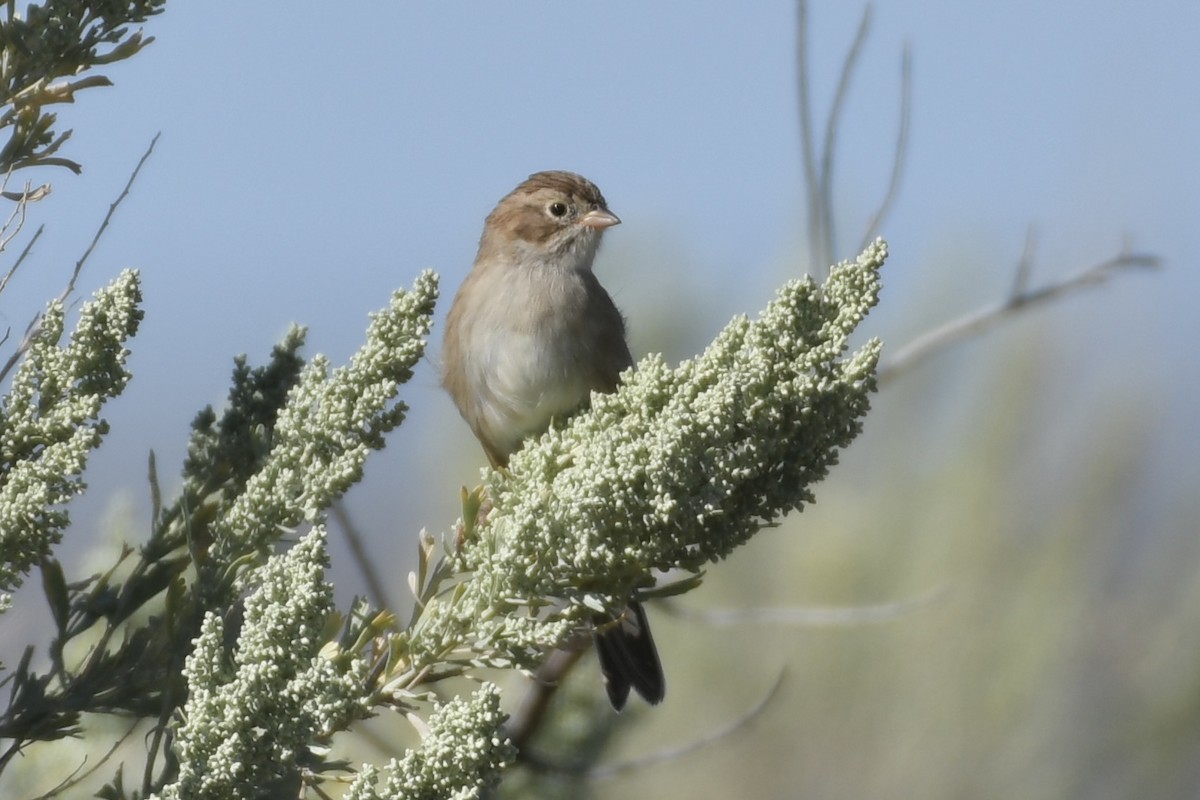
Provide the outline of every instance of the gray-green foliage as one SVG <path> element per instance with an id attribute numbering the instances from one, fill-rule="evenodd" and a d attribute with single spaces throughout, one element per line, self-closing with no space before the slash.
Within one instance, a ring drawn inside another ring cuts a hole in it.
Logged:
<path id="1" fill-rule="evenodd" d="M 360 797 L 479 797 L 511 760 L 494 686 L 427 710 L 428 684 L 481 666 L 532 667 L 542 651 L 585 627 L 593 612 L 618 606 L 657 569 L 678 567 L 697 572 L 774 519 L 811 501 L 811 487 L 858 431 L 872 385 L 878 341 L 848 354 L 846 340 L 876 300 L 885 248 L 880 241 L 854 262 L 839 264 L 822 287 L 802 280 L 787 284 L 758 320 L 735 319 L 704 354 L 673 369 L 653 357 L 626 375 L 622 388 L 530 444 L 513 459 L 510 471 L 487 475 L 487 513 L 479 514 L 480 493 L 469 495 L 456 544 L 438 560 L 432 538 L 424 538 L 417 587 L 421 602 L 408 628 L 396 629 L 393 616 L 357 604 L 336 635 L 325 565 L 323 521 L 328 505 L 361 477 L 365 458 L 403 418 L 406 407 L 394 397 L 423 353 L 437 294 L 437 279 L 428 272 L 371 319 L 365 343 L 346 366 L 334 369 L 320 356 L 305 365 L 298 354 L 304 335 L 293 329 L 264 368 L 238 361 L 227 409 L 219 416 L 209 408 L 196 417 L 180 497 L 156 511 L 154 530 L 125 575 L 108 572 L 67 590 L 59 569 L 50 569 L 47 585 L 57 624 L 53 670 L 39 675 L 24 660 L 13 677 L 15 701 L 0 719 L 0 729 L 20 747 L 79 731 L 81 711 L 116 711 L 154 719 L 174 730 L 174 747 L 166 759 L 161 736 L 151 737 L 143 790 L 171 796 L 245 796 L 326 779 L 336 766 L 322 755 L 331 735 L 384 706 L 429 715 L 421 747 L 383 769 L 363 768 L 353 790 Z M 128 379 L 112 362 L 125 354 L 111 339 L 124 330 L 115 320 L 136 317 L 135 295 L 111 289 L 83 309 L 78 353 L 64 358 L 35 345 L 15 381 L 16 398 L 55 397 L 66 384 L 94 391 Z M 101 638 L 81 664 L 64 659 L 65 644 L 88 632 Z M 264 559 L 282 535 L 308 522 L 317 527 L 287 553 Z M 125 296 L 124 315 L 93 311 Z M 105 797 L 129 797 L 120 778 L 105 789 Z M 25 374 L 39 374 L 37 394 L 26 389 Z M 239 592 L 251 590 L 238 628 Z M 54 336 L 60 317 L 51 313 L 44 336 Z"/>
<path id="2" fill-rule="evenodd" d="M 395 797 L 410 800 L 469 800 L 483 796 L 483 791 L 498 784 L 501 769 L 513 760 L 515 752 L 500 731 L 505 718 L 500 708 L 500 692 L 494 684 L 484 683 L 473 695 L 456 697 L 445 703 L 436 705 L 429 715 L 421 746 L 390 762 L 382 771 L 368 764 L 359 772 L 347 795 L 347 800 L 390 800 Z"/>
<path id="3" fill-rule="evenodd" d="M 80 172 L 78 163 L 57 154 L 72 132 L 55 132 L 56 115 L 45 107 L 73 102 L 76 91 L 111 84 L 103 75 L 85 73 L 133 56 L 153 40 L 129 29 L 130 24 L 143 22 L 163 9 L 166 0 L 51 0 L 19 9 L 14 1 L 7 4 L 4 20 L 0 26 L 0 134 L 7 130 L 10 136 L 0 151 L 0 175 L 33 166 L 62 166 Z"/>
<path id="4" fill-rule="evenodd" d="M 98 447 L 108 425 L 98 416 L 105 401 L 120 394 L 128 382 L 126 340 L 134 334 L 142 317 L 140 287 L 137 272 L 127 270 L 83 306 L 68 344 L 61 346 L 65 322 L 62 302 L 51 302 L 0 407 L 0 610 L 7 606 L 8 592 L 21 583 L 21 575 L 48 554 L 61 537 L 68 520 L 64 504 L 85 489 L 82 474 L 90 451 Z"/>
<path id="5" fill-rule="evenodd" d="M 397 293 L 388 311 L 372 315 L 366 342 L 347 366 L 331 370 L 328 360 L 318 355 L 300 372 L 298 381 L 276 421 L 270 451 L 257 472 L 249 478 L 245 492 L 230 505 L 215 533 L 215 557 L 223 559 L 267 546 L 277 538 L 279 528 L 317 520 L 330 504 L 361 478 L 366 455 L 384 446 L 384 435 L 402 422 L 408 406 L 391 402 L 399 385 L 407 381 L 423 352 L 437 290 L 436 278 L 427 271 L 418 278 L 412 292 Z"/>
<path id="6" fill-rule="evenodd" d="M 318 526 L 289 551 L 271 558 L 257 574 L 258 586 L 246 601 L 244 621 L 231 654 L 224 643 L 229 632 L 220 614 L 207 613 L 184 670 L 190 692 L 176 729 L 174 751 L 180 765 L 179 777 L 163 790 L 163 797 L 219 800 L 259 797 L 265 788 L 294 781 L 297 763 L 305 757 L 310 746 L 368 713 L 365 662 L 354 658 L 345 670 L 321 654 L 324 624 L 333 612 L 332 587 L 324 580 L 325 532 Z"/>
<path id="7" fill-rule="evenodd" d="M 98 415 L 103 402 L 121 392 L 129 377 L 124 371 L 124 340 L 134 333 L 139 316 L 136 275 L 128 272 L 87 306 L 70 344 L 64 351 L 57 348 L 65 324 L 62 298 L 31 329 L 33 335 L 19 346 L 27 356 L 13 382 L 0 419 L 0 612 L 9 606 L 11 590 L 19 584 L 21 574 L 46 555 L 60 537 L 67 518 L 61 505 L 84 488 L 80 476 L 89 450 L 97 446 L 106 426 Z M 14 1 L 6 4 L 0 24 L 0 135 L 8 134 L 0 150 L 0 169 L 5 187 L 14 173 L 32 166 L 60 166 L 78 172 L 80 165 L 58 153 L 72 132 L 54 130 L 57 117 L 46 107 L 72 102 L 78 90 L 111 84 L 95 70 L 133 56 L 151 41 L 129 27 L 161 11 L 165 0 L 52 0 L 19 8 Z M 5 193 L 21 207 L 0 228 L 0 253 L 19 229 L 25 205 L 48 194 L 47 191 Z M 0 283 L 1 291 L 11 274 Z"/>
<path id="8" fill-rule="evenodd" d="M 811 500 L 811 487 L 857 431 L 871 391 L 878 341 L 847 354 L 847 338 L 876 299 L 885 246 L 877 242 L 856 261 L 840 264 L 823 287 L 804 280 L 787 284 L 758 320 L 735 319 L 703 355 L 672 370 L 653 357 L 627 375 L 623 388 L 526 447 L 513 461 L 509 472 L 488 474 L 489 511 L 477 520 L 478 495 L 470 496 L 456 548 L 434 564 L 432 541 L 424 539 L 417 585 L 421 604 L 409 628 L 390 634 L 386 617 L 356 607 L 337 640 L 317 641 L 314 619 L 333 613 L 319 580 L 324 563 L 323 536 L 311 533 L 298 548 L 243 573 L 245 584 L 257 586 L 233 650 L 217 608 L 209 610 L 187 663 L 188 699 L 176 728 L 179 774 L 165 796 L 251 796 L 263 787 L 295 786 L 302 761 L 314 781 L 322 771 L 310 747 L 374 707 L 392 705 L 419 714 L 430 682 L 483 667 L 534 666 L 541 652 L 586 625 L 593 612 L 620 604 L 658 568 L 699 569 L 705 562 L 723 557 L 761 526 Z M 513 757 L 503 735 L 497 689 L 490 685 L 429 710 L 420 747 L 381 769 L 364 764 L 350 792 L 353 797 L 479 797 Z M 303 441 L 347 443 L 347 431 L 364 429 L 346 401 L 326 408 L 312 397 L 370 395 L 374 345 L 369 342 L 345 373 L 312 372 L 326 388 L 314 393 L 301 377 L 276 418 L 276 442 L 288 456 L 279 468 L 305 474 Z M 275 479 L 249 477 L 243 493 L 208 525 L 257 533 L 264 523 L 233 510 L 260 507 L 278 531 L 285 506 L 299 519 L 320 518 L 320 507 L 305 513 L 308 491 L 293 481 L 292 504 L 280 502 Z M 424 275 L 409 300 L 393 303 L 414 320 L 427 319 L 432 281 Z M 309 433 L 296 438 L 277 433 L 298 402 Z M 255 535 L 231 538 L 242 559 L 261 550 L 264 541 Z M 299 684 L 325 699 L 322 714 L 309 712 Z M 380 353 L 418 353 L 395 340 Z M 417 321 L 404 334 L 418 342 L 427 330 Z M 274 458 L 259 458 L 266 476 Z M 350 450 L 364 445 L 351 437 Z"/>
<path id="9" fill-rule="evenodd" d="M 374 696 L 356 656 L 334 652 L 318 656 L 331 610 L 324 575 L 323 535 L 312 534 L 291 554 L 264 562 L 264 554 L 293 524 L 321 520 L 323 511 L 360 477 L 365 458 L 403 418 L 405 408 L 395 394 L 422 355 L 437 294 L 437 279 L 428 272 L 418 278 L 412 291 L 397 290 L 389 306 L 373 316 L 365 342 L 347 366 L 332 370 L 322 357 L 305 366 L 297 353 L 304 335 L 293 329 L 265 367 L 250 368 L 239 358 L 227 408 L 220 418 L 208 408 L 196 417 L 180 498 L 156 510 L 152 534 L 136 553 L 124 551 L 113 570 L 68 587 L 59 565 L 47 561 L 42 569 L 56 624 L 51 670 L 38 674 L 25 658 L 11 676 L 14 698 L 0 718 L 0 736 L 13 741 L 0 758 L 0 772 L 23 747 L 80 732 L 82 712 L 116 712 L 168 723 L 189 696 L 196 703 L 240 687 L 237 698 L 253 698 L 220 729 L 232 731 L 240 719 L 258 732 L 204 734 L 216 714 L 209 705 L 183 714 L 177 735 L 182 749 L 145 774 L 144 791 L 179 780 L 186 787 L 206 762 L 258 765 L 260 775 L 288 772 L 283 750 L 300 759 L 305 744 L 359 713 Z M 102 357 L 114 350 L 89 303 L 80 325 L 94 335 L 81 338 L 81 354 L 57 359 L 40 385 L 69 385 L 72 365 L 89 365 L 94 372 L 73 382 L 92 389 L 117 374 Z M 246 605 L 244 625 L 233 643 L 220 636 L 240 609 L 239 587 L 258 589 Z M 242 745 L 252 739 L 261 747 L 224 762 L 205 749 L 209 744 Z M 70 643 L 85 638 L 93 643 L 80 663 L 64 657 Z M 152 737 L 148 759 L 152 766 L 161 755 L 162 736 Z M 126 797 L 120 778 L 106 790 L 109 797 Z M 25 363 L 42 364 L 43 348 L 35 345 Z M 296 713 L 261 713 L 272 702 Z M 221 770 L 204 769 L 220 787 Z M 51 313 L 46 330 L 53 334 L 58 317 Z M 55 524 L 67 523 L 60 509 Z"/>

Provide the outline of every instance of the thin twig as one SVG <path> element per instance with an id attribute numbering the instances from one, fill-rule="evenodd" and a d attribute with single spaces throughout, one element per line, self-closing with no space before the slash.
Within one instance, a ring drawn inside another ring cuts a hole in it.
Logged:
<path id="1" fill-rule="evenodd" d="M 34 799 L 35 800 L 47 800 L 77 785 L 94 773 L 109 760 L 116 751 L 136 729 L 140 723 L 140 719 L 135 721 L 130 727 L 109 749 L 95 764 L 85 771 L 80 772 L 86 763 L 86 757 L 76 770 L 52 789 Z"/>
<path id="2" fill-rule="evenodd" d="M 868 221 L 859 249 L 863 250 L 878 236 L 884 221 L 891 210 L 899 191 L 907 158 L 911 125 L 912 83 L 912 57 L 910 45 L 906 43 L 902 54 L 901 65 L 901 93 L 900 116 L 896 144 L 893 155 L 892 170 L 884 197 L 877 210 Z"/>
<path id="3" fill-rule="evenodd" d="M 163 749 L 164 738 L 168 733 L 168 727 L 171 716 L 177 706 L 177 699 L 175 695 L 176 684 L 168 678 L 163 689 L 159 715 L 154 726 L 143 770 L 142 793 L 146 798 L 150 795 L 153 784 L 154 768 L 159 754 Z M 175 649 L 171 657 L 171 676 L 178 675 L 183 667 L 184 655 Z"/>
<path id="4" fill-rule="evenodd" d="M 525 760 L 525 751 L 529 742 L 541 726 L 550 707 L 550 702 L 566 677 L 580 659 L 586 648 L 586 643 L 580 642 L 575 646 L 555 649 L 546 657 L 534 676 L 532 681 L 517 707 L 506 722 L 504 728 L 505 735 L 517 749 L 521 759 Z"/>
<path id="5" fill-rule="evenodd" d="M 6 221 L 0 227 L 0 252 L 4 251 L 8 245 L 22 230 L 27 217 L 27 209 L 30 183 L 26 182 L 24 191 L 15 197 L 16 201 L 12 211 Z M 6 186 L 11 173 L 5 176 L 4 186 Z M 15 193 L 0 192 L 0 197 Z M 10 235 L 9 230 L 15 223 L 15 228 Z"/>
<path id="6" fill-rule="evenodd" d="M 773 684 L 758 702 L 739 717 L 696 740 L 678 747 L 662 750 L 645 758 L 592 769 L 587 774 L 588 778 L 602 779 L 609 778 L 655 764 L 675 760 L 730 736 L 744 728 L 763 713 L 782 687 L 786 674 L 786 669 L 781 669 Z"/>
<path id="7" fill-rule="evenodd" d="M 1014 271 L 1014 278 L 1008 297 L 1018 297 L 1027 291 L 1032 270 L 1036 246 L 1036 234 L 1034 229 L 1031 225 L 1026 234 L 1026 238 L 1020 258 Z"/>
<path id="8" fill-rule="evenodd" d="M 869 31 L 872 13 L 869 3 L 864 9 L 854 40 L 843 62 L 841 74 L 827 120 L 821 158 L 819 198 L 823 223 L 815 266 L 827 268 L 831 261 L 836 239 L 833 200 L 833 171 L 838 129 L 853 73 L 861 55 L 862 49 Z"/>
<path id="9" fill-rule="evenodd" d="M 932 355 L 961 341 L 980 334 L 1011 316 L 1055 300 L 1081 289 L 1102 284 L 1118 272 L 1134 268 L 1154 268 L 1160 265 L 1160 259 L 1153 255 L 1124 253 L 1085 269 L 1058 282 L 1010 295 L 1004 302 L 970 313 L 923 334 L 902 348 L 877 370 L 877 380 L 880 385 Z"/>
<path id="10" fill-rule="evenodd" d="M 0 281 L 0 292 L 2 292 L 23 262 L 30 253 L 34 244 L 42 234 L 44 230 L 44 224 L 39 226 L 18 257 L 8 271 Z"/>
<path id="11" fill-rule="evenodd" d="M 0 185 L 0 197 L 15 201 L 14 208 L 6 221 L 0 227 L 0 252 L 5 251 L 10 243 L 17 237 L 25 225 L 29 203 L 38 201 L 49 194 L 49 184 L 44 184 L 36 190 L 31 190 L 31 183 L 26 181 L 23 190 L 18 193 L 6 191 L 12 175 L 11 166 Z M 28 251 L 28 245 L 21 256 L 0 281 L 0 293 L 2 293 Z"/>
<path id="12" fill-rule="evenodd" d="M 162 514 L 162 493 L 157 471 L 156 454 L 152 448 L 148 456 L 148 480 L 152 505 L 151 525 L 149 535 L 153 537 Z"/>
<path id="13" fill-rule="evenodd" d="M 740 716 L 700 738 L 677 747 L 664 749 L 642 758 L 599 767 L 563 765 L 532 757 L 527 760 L 527 766 L 541 772 L 569 775 L 590 779 L 607 779 L 657 764 L 675 760 L 722 740 L 741 730 L 763 713 L 780 690 L 787 671 L 782 669 L 771 687 L 757 703 Z"/>
<path id="14" fill-rule="evenodd" d="M 822 227 L 820 193 L 820 183 L 817 172 L 814 143 L 811 100 L 809 88 L 810 79 L 808 61 L 807 3 L 803 0 L 798 1 L 797 46 L 797 68 L 801 147 L 807 198 L 808 222 L 808 236 L 811 249 L 820 237 Z M 816 269 L 820 262 L 814 259 L 809 268 Z"/>
<path id="15" fill-rule="evenodd" d="M 122 191 L 110 206 L 90 244 L 77 262 L 66 286 L 56 301 L 63 303 L 72 293 L 84 265 L 108 226 L 117 209 L 128 195 L 133 184 L 152 152 L 162 132 L 153 137 L 146 151 L 139 160 Z M 42 314 L 35 315 L 28 325 L 20 343 L 0 371 L 0 381 L 4 380 L 15 365 L 28 349 L 41 327 Z M 43 227 L 39 228 L 9 272 L 9 277 L 22 262 L 41 233 Z"/>
<path id="16" fill-rule="evenodd" d="M 17 363 L 29 348 L 29 344 L 32 340 L 31 332 L 42 318 L 42 314 L 35 314 L 33 319 L 29 320 L 29 325 L 25 325 L 25 335 L 20 338 L 20 343 L 0 370 L 0 381 L 4 381 Z M 22 251 L 5 278 L 5 282 L 13 274 L 31 251 L 46 225 L 38 225 L 37 230 Z M 10 331 L 6 331 L 4 337 L 6 342 Z"/>
<path id="17" fill-rule="evenodd" d="M 890 603 L 863 606 L 815 608 L 809 607 L 758 608 L 740 609 L 704 610 L 690 609 L 675 603 L 661 603 L 661 607 L 668 613 L 681 619 L 714 626 L 723 626 L 753 624 L 786 625 L 799 625 L 815 627 L 837 627 L 888 622 L 906 615 L 943 597 L 947 591 L 946 587 L 939 587 L 914 598 Z"/>
<path id="18" fill-rule="evenodd" d="M 363 578 L 371 603 L 378 608 L 394 608 L 384 582 L 381 578 L 361 535 L 345 507 L 344 502 L 336 501 L 331 506 L 331 514 L 343 531 L 353 559 Z"/>
<path id="19" fill-rule="evenodd" d="M 147 149 L 139 160 L 122 191 L 110 206 L 91 242 L 81 257 L 77 262 L 67 286 L 59 298 L 59 302 L 64 302 L 69 295 L 74 291 L 75 285 L 84 265 L 98 243 L 118 208 L 128 195 L 138 175 L 152 153 L 162 133 L 158 132 L 153 137 Z"/>
<path id="20" fill-rule="evenodd" d="M 11 759 L 20 752 L 25 742 L 23 739 L 14 737 L 13 741 L 4 753 L 0 757 L 0 773 L 2 773 Z"/>

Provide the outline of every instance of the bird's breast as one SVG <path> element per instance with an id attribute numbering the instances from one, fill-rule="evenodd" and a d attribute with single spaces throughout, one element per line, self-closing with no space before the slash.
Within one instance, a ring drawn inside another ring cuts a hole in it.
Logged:
<path id="1" fill-rule="evenodd" d="M 544 430 L 553 418 L 564 417 L 586 400 L 592 388 L 589 360 L 593 357 L 586 288 L 581 281 L 547 280 L 544 274 L 538 287 L 523 285 L 520 279 L 509 282 L 488 305 L 488 312 L 473 325 L 468 346 L 474 355 L 470 380 L 477 388 L 477 396 L 483 400 L 480 412 L 485 426 L 496 440 L 512 442 L 513 449 L 526 437 Z"/>

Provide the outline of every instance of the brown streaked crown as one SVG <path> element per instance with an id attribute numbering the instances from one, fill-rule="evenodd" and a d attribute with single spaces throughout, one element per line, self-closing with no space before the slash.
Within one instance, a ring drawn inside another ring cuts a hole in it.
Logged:
<path id="1" fill-rule="evenodd" d="M 544 189 L 551 190 L 576 199 L 590 207 L 600 207 L 607 208 L 606 202 L 597 186 L 583 176 L 567 171 L 543 171 L 531 175 L 511 192 L 509 196 L 521 194 L 532 194 Z"/>
<path id="2" fill-rule="evenodd" d="M 605 199 L 596 185 L 580 175 L 565 171 L 545 171 L 532 174 L 502 199 L 488 217 L 484 233 L 506 231 L 514 238 L 531 242 L 546 242 L 557 232 L 591 210 L 598 209 L 608 210 Z M 568 213 L 560 218 L 553 217 L 546 211 L 553 202 L 563 202 L 568 208 Z"/>

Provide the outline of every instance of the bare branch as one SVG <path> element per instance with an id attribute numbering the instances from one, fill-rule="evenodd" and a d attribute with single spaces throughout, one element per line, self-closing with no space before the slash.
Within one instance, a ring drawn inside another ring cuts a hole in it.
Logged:
<path id="1" fill-rule="evenodd" d="M 852 43 L 844 59 L 829 114 L 826 118 L 819 159 L 816 153 L 808 61 L 807 3 L 801 0 L 798 4 L 797 48 L 798 102 L 800 110 L 800 130 L 808 224 L 809 270 L 826 270 L 832 262 L 837 249 L 836 216 L 834 205 L 834 173 L 838 135 L 854 72 L 859 62 L 871 27 L 872 6 L 865 7 Z M 911 122 L 912 66 L 911 48 L 905 44 L 901 61 L 900 119 L 889 181 L 879 206 L 868 220 L 863 236 L 864 247 L 876 237 L 898 194 L 907 158 Z"/>
<path id="2" fill-rule="evenodd" d="M 332 504 L 330 509 L 332 517 L 337 521 L 344 535 L 353 559 L 361 574 L 366 585 L 367 594 L 372 604 L 379 608 L 395 608 L 384 583 L 375 567 L 375 562 L 364 542 L 364 538 L 343 504 L 340 500 Z"/>
<path id="3" fill-rule="evenodd" d="M 35 331 L 39 329 L 39 324 L 42 318 L 40 312 L 29 322 L 19 344 L 0 370 L 0 381 L 4 380 L 29 347 Z M 28 252 L 29 248 L 40 234 L 43 227 L 39 227 L 38 231 L 27 246 L 25 252 Z M 15 271 L 16 266 L 23 260 L 25 254 L 23 251 L 22 256 L 10 271 L 10 274 Z M 10 332 L 6 331 L 4 339 L 7 340 Z"/>
<path id="4" fill-rule="evenodd" d="M 586 771 L 586 777 L 596 779 L 606 779 L 657 764 L 676 760 L 737 733 L 761 715 L 781 689 L 786 673 L 786 669 L 781 669 L 773 684 L 758 702 L 739 717 L 695 740 L 680 746 L 659 751 L 644 758 L 596 768 Z"/>
<path id="5" fill-rule="evenodd" d="M 6 250 L 9 243 L 18 236 L 24 226 L 27 216 L 27 208 L 30 196 L 30 188 L 27 182 L 24 192 L 17 194 L 17 200 L 10 215 L 0 227 L 0 252 Z M 0 283 L 0 292 L 2 292 L 10 277 L 15 271 L 15 266 Z M 7 185 L 7 175 L 4 183 Z M 1 193 L 7 196 L 9 192 Z"/>
<path id="6" fill-rule="evenodd" d="M 872 11 L 868 4 L 864 9 L 854 40 L 843 62 L 841 74 L 827 121 L 824 140 L 822 146 L 822 159 L 818 194 L 823 222 L 819 241 L 812 245 L 817 248 L 815 264 L 827 269 L 832 260 L 836 241 L 835 215 L 833 205 L 833 170 L 838 128 L 854 69 L 858 63 L 870 26 Z"/>
<path id="7" fill-rule="evenodd" d="M 801 144 L 807 201 L 810 253 L 821 236 L 823 226 L 819 176 L 817 172 L 813 130 L 811 100 L 809 89 L 810 79 L 808 62 L 807 4 L 804 0 L 798 1 L 797 46 L 797 67 Z M 815 269 L 821 262 L 815 258 L 810 266 Z"/>
<path id="8" fill-rule="evenodd" d="M 152 139 L 150 144 L 135 167 L 122 191 L 112 203 L 85 252 L 77 262 L 66 286 L 58 298 L 58 302 L 64 302 L 73 292 L 84 265 L 105 231 L 119 206 L 128 195 L 133 184 L 152 152 L 161 134 L 157 133 Z M 30 322 L 19 345 L 0 370 L 0 381 L 4 380 L 29 347 L 33 338 L 40 329 L 41 316 L 39 312 Z M 17 260 L 0 283 L 1 291 L 31 250 L 33 244 L 41 235 L 43 228 L 40 226 Z"/>
<path id="9" fill-rule="evenodd" d="M 35 800 L 46 800 L 59 796 L 64 792 L 73 788 L 96 772 L 101 767 L 105 765 L 136 729 L 141 721 L 136 719 L 130 726 L 95 763 L 89 768 L 84 770 L 87 760 L 86 755 L 83 761 L 75 770 L 52 789 L 34 799 Z"/>
<path id="10" fill-rule="evenodd" d="M 511 715 L 505 725 L 505 734 L 517 749 L 521 762 L 526 761 L 526 749 L 530 740 L 540 728 L 550 707 L 550 701 L 567 676 L 587 649 L 586 639 L 572 647 L 565 647 L 551 651 L 537 671 L 517 708 Z"/>
<path id="11" fill-rule="evenodd" d="M 879 235 L 883 223 L 895 202 L 902 181 L 903 171 L 907 158 L 911 125 L 912 65 L 911 47 L 906 43 L 903 52 L 901 62 L 901 93 L 900 116 L 896 145 L 894 150 L 891 175 L 884 197 L 875 213 L 869 218 L 862 240 L 862 248 Z"/>
<path id="12" fill-rule="evenodd" d="M 781 670 L 770 688 L 757 703 L 737 718 L 695 740 L 677 747 L 664 749 L 642 758 L 594 768 L 586 763 L 569 764 L 557 762 L 523 750 L 521 761 L 527 767 L 539 773 L 569 776 L 585 779 L 607 779 L 658 764 L 678 759 L 730 736 L 744 728 L 762 714 L 778 693 L 784 681 L 786 670 Z"/>
<path id="13" fill-rule="evenodd" d="M 1022 288 L 1026 280 L 1021 276 L 1030 269 L 1023 265 L 1026 258 L 1018 265 L 1013 293 L 1003 302 L 965 315 L 923 334 L 902 348 L 891 358 L 877 369 L 877 378 L 879 386 L 932 355 L 970 337 L 977 336 L 1016 314 L 1048 303 L 1085 288 L 1101 285 L 1118 273 L 1135 268 L 1154 268 L 1160 266 L 1160 258 L 1149 254 L 1123 253 L 1083 270 L 1062 280 L 1031 290 Z"/>
<path id="14" fill-rule="evenodd" d="M 1024 246 L 1015 270 L 1013 283 L 1009 293 L 1009 298 L 1018 297 L 1027 291 L 1032 270 L 1034 255 L 1036 248 L 1036 233 L 1032 225 L 1027 232 Z"/>
<path id="15" fill-rule="evenodd" d="M 714 626 L 724 626 L 754 624 L 783 625 L 798 625 L 816 627 L 836 627 L 889 622 L 941 599 L 947 592 L 947 587 L 938 587 L 919 596 L 905 600 L 875 605 L 815 608 L 808 607 L 755 608 L 745 609 L 703 610 L 688 609 L 676 603 L 665 603 L 661 606 L 669 613 L 681 619 Z"/>
<path id="16" fill-rule="evenodd" d="M 159 131 L 152 139 L 146 151 L 139 160 L 122 191 L 110 206 L 91 242 L 77 263 L 67 286 L 59 298 L 60 302 L 64 301 L 74 291 L 75 285 L 85 263 L 106 230 L 115 212 L 128 195 L 130 190 L 142 168 L 152 153 L 161 134 Z"/>

